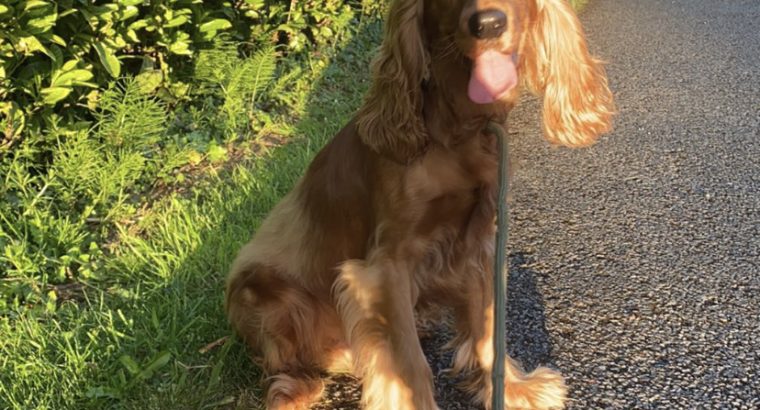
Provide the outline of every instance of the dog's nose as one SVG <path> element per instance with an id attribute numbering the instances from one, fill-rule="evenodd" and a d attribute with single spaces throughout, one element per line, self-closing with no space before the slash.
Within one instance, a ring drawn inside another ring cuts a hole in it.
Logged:
<path id="1" fill-rule="evenodd" d="M 489 39 L 498 37 L 506 30 L 507 22 L 507 17 L 504 12 L 494 9 L 489 9 L 477 12 L 469 18 L 468 23 L 470 33 L 475 37 L 481 39 Z"/>

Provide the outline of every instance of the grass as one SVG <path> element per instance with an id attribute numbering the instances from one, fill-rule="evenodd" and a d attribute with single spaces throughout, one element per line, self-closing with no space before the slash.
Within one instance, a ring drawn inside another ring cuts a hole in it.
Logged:
<path id="1" fill-rule="evenodd" d="M 259 371 L 251 364 L 242 345 L 233 338 L 221 308 L 225 273 L 237 249 L 246 241 L 266 213 L 293 184 L 324 142 L 339 130 L 359 104 L 367 85 L 369 57 L 380 38 L 379 23 L 371 23 L 361 26 L 354 36 L 336 47 L 329 59 L 314 59 L 284 98 L 290 98 L 294 122 L 272 123 L 269 128 L 277 131 L 277 140 L 287 142 L 246 157 L 195 180 L 187 192 L 173 192 L 156 200 L 142 215 L 137 224 L 119 229 L 97 272 L 108 280 L 93 282 L 85 280 L 58 287 L 44 309 L 9 308 L 0 317 L 0 408 L 21 409 L 57 409 L 118 408 L 150 409 L 219 408 L 257 408 L 260 404 Z"/>

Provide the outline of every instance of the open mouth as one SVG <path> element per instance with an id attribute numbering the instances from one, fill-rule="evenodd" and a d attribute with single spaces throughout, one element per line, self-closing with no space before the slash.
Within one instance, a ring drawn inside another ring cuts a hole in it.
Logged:
<path id="1" fill-rule="evenodd" d="M 517 85 L 518 80 L 516 68 L 514 59 L 512 55 L 500 52 L 496 50 L 487 50 L 472 59 L 472 67 L 468 89 L 468 96 L 474 103 L 481 104 L 488 104 L 498 100 Z"/>

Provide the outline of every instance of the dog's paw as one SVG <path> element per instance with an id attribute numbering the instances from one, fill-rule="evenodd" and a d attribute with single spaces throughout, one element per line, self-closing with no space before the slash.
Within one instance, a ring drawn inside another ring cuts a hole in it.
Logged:
<path id="1" fill-rule="evenodd" d="M 530 373 L 524 376 L 519 380 L 508 381 L 505 386 L 505 399 L 506 407 L 510 410 L 548 410 L 563 409 L 566 399 L 567 393 L 567 389 L 563 378 L 559 372 L 543 367 L 541 367 Z"/>
<path id="2" fill-rule="evenodd" d="M 279 374 L 270 378 L 271 383 L 267 393 L 267 410 L 308 410 L 315 401 L 319 400 L 324 390 L 324 385 L 320 380 L 308 378 L 295 378 L 289 375 L 283 374 Z"/>

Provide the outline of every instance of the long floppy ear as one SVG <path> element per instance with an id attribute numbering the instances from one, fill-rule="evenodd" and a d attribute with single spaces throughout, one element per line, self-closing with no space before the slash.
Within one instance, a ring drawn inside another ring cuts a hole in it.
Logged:
<path id="1" fill-rule="evenodd" d="M 543 125 L 545 136 L 550 142 L 573 147 L 590 145 L 602 134 L 610 130 L 615 107 L 602 63 L 590 55 L 581 25 L 573 9 L 566 0 L 535 0 L 536 7 L 530 23 L 520 63 L 522 67 L 521 77 L 534 92 L 544 95 L 543 104 Z"/>
<path id="2" fill-rule="evenodd" d="M 378 55 L 372 63 L 373 82 L 363 105 L 357 115 L 358 132 L 363 142 L 382 155 L 387 156 L 401 163 L 408 163 L 422 153 L 428 142 L 428 136 L 422 118 L 422 83 L 427 73 L 428 56 L 422 31 L 423 0 L 395 0 L 391 7 L 385 27 L 385 36 Z"/>

